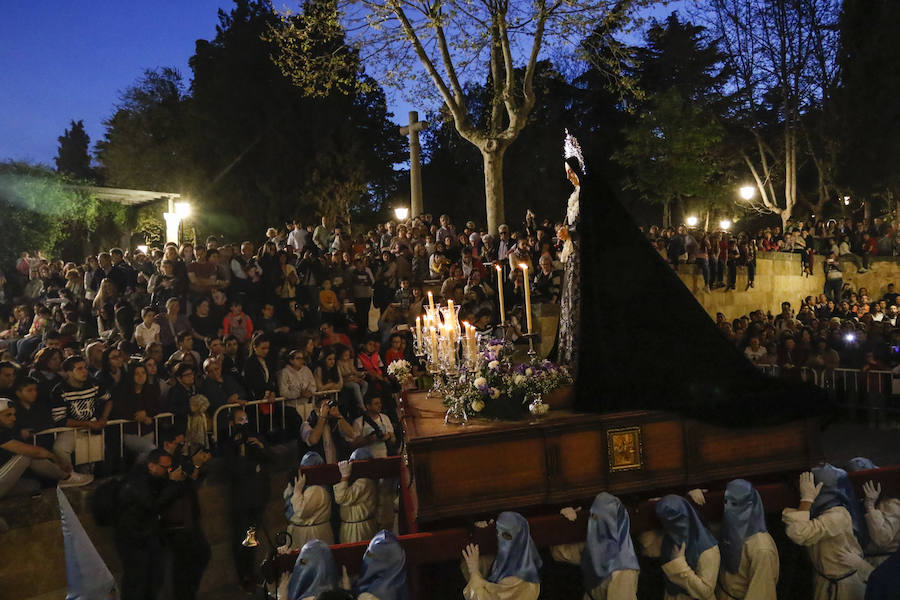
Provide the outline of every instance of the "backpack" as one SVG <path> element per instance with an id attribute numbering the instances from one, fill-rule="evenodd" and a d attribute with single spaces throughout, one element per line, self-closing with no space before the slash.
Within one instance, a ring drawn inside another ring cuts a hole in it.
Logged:
<path id="1" fill-rule="evenodd" d="M 123 478 L 119 477 L 107 479 L 96 489 L 91 499 L 90 506 L 91 512 L 95 522 L 99 526 L 112 526 L 115 522 L 115 518 L 118 513 L 118 498 L 120 490 L 123 484 Z"/>

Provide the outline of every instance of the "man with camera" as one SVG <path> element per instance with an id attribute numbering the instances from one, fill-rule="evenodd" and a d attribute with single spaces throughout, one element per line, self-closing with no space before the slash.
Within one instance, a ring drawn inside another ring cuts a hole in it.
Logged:
<path id="1" fill-rule="evenodd" d="M 122 565 L 121 599 L 126 600 L 148 600 L 155 597 L 162 581 L 161 564 L 160 512 L 169 504 L 173 490 L 167 488 L 167 480 L 172 478 L 172 456 L 164 450 L 156 449 L 150 452 L 145 464 L 136 464 L 134 468 L 122 482 L 117 494 L 115 526 L 115 543 Z"/>
<path id="2" fill-rule="evenodd" d="M 382 398 L 376 394 L 370 394 L 364 399 L 366 412 L 355 420 L 353 426 L 353 434 L 346 438 L 353 448 L 365 447 L 371 452 L 374 458 L 385 458 L 392 454 L 396 454 L 396 437 L 392 423 L 382 412 Z"/>
<path id="3" fill-rule="evenodd" d="M 164 450 L 172 456 L 172 470 L 169 475 L 166 494 L 171 500 L 163 510 L 160 523 L 163 540 L 166 546 L 174 598 L 178 600 L 194 600 L 202 575 L 210 559 L 211 549 L 201 525 L 199 500 L 195 483 L 202 474 L 202 470 L 211 457 L 208 451 L 201 449 L 191 455 L 184 454 L 184 433 L 173 426 L 160 430 L 160 442 Z"/>
<path id="4" fill-rule="evenodd" d="M 324 458 L 327 464 L 335 464 L 350 454 L 345 440 L 355 440 L 354 430 L 341 413 L 334 398 L 333 394 L 319 396 L 318 406 L 303 423 L 301 429 L 301 438 L 306 444 L 309 450 L 317 453 Z"/>
<path id="5" fill-rule="evenodd" d="M 243 547 L 242 542 L 249 527 L 260 525 L 270 496 L 271 483 L 269 467 L 272 461 L 270 450 L 259 434 L 251 428 L 247 413 L 242 409 L 235 409 L 232 413 L 231 432 L 223 449 L 232 479 L 232 490 L 231 506 L 233 530 L 233 555 L 241 587 L 248 592 L 255 590 L 257 579 L 254 561 L 255 555 L 254 549 Z"/>

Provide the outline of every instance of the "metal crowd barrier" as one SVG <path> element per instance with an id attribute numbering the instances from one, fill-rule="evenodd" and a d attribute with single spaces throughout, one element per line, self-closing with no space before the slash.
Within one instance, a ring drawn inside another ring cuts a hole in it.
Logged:
<path id="1" fill-rule="evenodd" d="M 868 412 L 870 417 L 877 419 L 882 413 L 893 412 L 900 412 L 900 405 L 894 407 L 892 400 L 900 400 L 900 375 L 888 370 L 867 370 L 845 368 L 825 369 L 815 369 L 804 366 L 801 370 L 802 379 L 824 389 L 835 401 L 836 405 L 853 411 L 864 410 Z M 759 369 L 766 374 L 777 377 L 782 375 L 780 367 L 773 365 L 758 365 Z"/>
<path id="2" fill-rule="evenodd" d="M 119 434 L 120 458 L 124 456 L 124 425 L 132 423 L 137 423 L 138 427 L 138 435 L 143 435 L 142 430 L 143 424 L 132 420 L 122 419 L 108 420 L 105 427 L 100 432 L 102 443 L 101 455 L 98 459 L 99 462 L 105 459 L 105 453 L 106 429 L 112 427 L 119 427 Z M 33 437 L 33 445 L 37 445 L 38 436 L 53 435 L 54 443 L 59 434 L 66 432 L 74 432 L 77 437 L 79 432 L 84 432 L 90 434 L 89 430 L 81 428 L 61 427 L 53 427 L 35 433 Z M 156 414 L 153 418 L 154 443 L 158 444 L 159 432 L 159 423 L 161 419 L 167 419 L 171 422 L 174 422 L 174 414 L 170 412 Z"/>
<path id="3" fill-rule="evenodd" d="M 819 378 L 819 374 L 816 369 L 809 367 L 801 367 L 800 370 L 802 380 L 816 385 L 820 385 Z M 779 377 L 782 375 L 781 368 L 776 365 L 757 365 L 757 368 L 764 373 L 773 377 Z"/>
<path id="4" fill-rule="evenodd" d="M 251 406 L 255 407 L 255 416 L 256 432 L 260 434 L 260 415 L 259 406 L 265 404 L 273 405 L 273 409 L 268 413 L 269 419 L 269 427 L 268 432 L 274 430 L 274 405 L 280 403 L 281 405 L 281 429 L 285 428 L 285 397 L 278 397 L 272 400 L 260 400 L 247 402 L 243 405 L 236 403 L 226 404 L 218 408 L 213 415 L 212 420 L 212 438 L 214 443 L 218 443 L 219 415 L 224 411 L 236 408 L 242 408 L 245 410 Z M 228 422 L 228 432 L 230 433 L 232 423 Z"/>

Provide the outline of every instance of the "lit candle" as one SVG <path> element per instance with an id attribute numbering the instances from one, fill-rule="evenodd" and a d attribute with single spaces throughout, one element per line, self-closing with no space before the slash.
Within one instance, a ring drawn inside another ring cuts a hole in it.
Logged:
<path id="1" fill-rule="evenodd" d="M 435 307 L 433 295 L 433 292 L 429 291 L 427 293 L 429 304 L 431 310 L 434 311 Z"/>
<path id="2" fill-rule="evenodd" d="M 435 364 L 438 360 L 439 353 L 438 352 L 438 347 L 437 330 L 435 327 L 431 327 L 431 362 Z"/>
<path id="3" fill-rule="evenodd" d="M 499 298 L 500 312 L 501 325 L 505 325 L 505 308 L 503 283 L 502 272 L 502 268 L 500 265 L 496 265 L 497 275 L 498 273 L 497 281 Z"/>
<path id="4" fill-rule="evenodd" d="M 532 327 L 531 297 L 530 294 L 530 284 L 528 276 L 528 265 L 525 263 L 521 263 L 520 266 L 522 268 L 524 280 L 526 321 L 527 333 L 530 334 L 533 332 Z"/>
<path id="5" fill-rule="evenodd" d="M 421 320 L 420 316 L 416 316 L 416 343 L 417 353 L 421 354 L 423 350 L 422 337 Z"/>
<path id="6" fill-rule="evenodd" d="M 467 339 L 469 348 L 469 357 L 473 364 L 474 364 L 477 352 L 476 331 L 474 325 L 468 325 L 468 335 Z"/>

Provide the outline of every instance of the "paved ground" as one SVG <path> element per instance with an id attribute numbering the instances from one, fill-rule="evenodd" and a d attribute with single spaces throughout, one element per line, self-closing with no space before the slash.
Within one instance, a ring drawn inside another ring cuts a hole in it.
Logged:
<path id="1" fill-rule="evenodd" d="M 860 421 L 845 417 L 826 428 L 822 436 L 823 448 L 826 459 L 836 465 L 843 466 L 847 460 L 856 456 L 866 456 L 879 465 L 900 464 L 900 429 L 875 429 Z M 544 581 L 541 598 L 548 600 L 575 600 L 581 597 L 580 574 L 578 568 L 554 563 L 545 554 L 544 567 Z M 782 592 L 779 596 L 799 599 L 812 598 L 808 587 L 809 575 L 803 554 L 782 539 L 778 539 L 782 552 Z M 459 600 L 464 583 L 457 564 L 436 565 L 429 579 L 435 583 L 428 597 L 420 600 Z M 639 599 L 655 600 L 662 597 L 659 578 L 653 576 L 658 570 L 657 566 L 648 561 L 643 567 L 640 585 Z M 246 595 L 234 586 L 229 586 L 201 596 L 198 600 L 248 600 L 251 596 Z M 777 538 L 783 538 L 782 529 L 776 525 L 772 529 Z M 261 594 L 252 597 L 261 598 Z"/>

